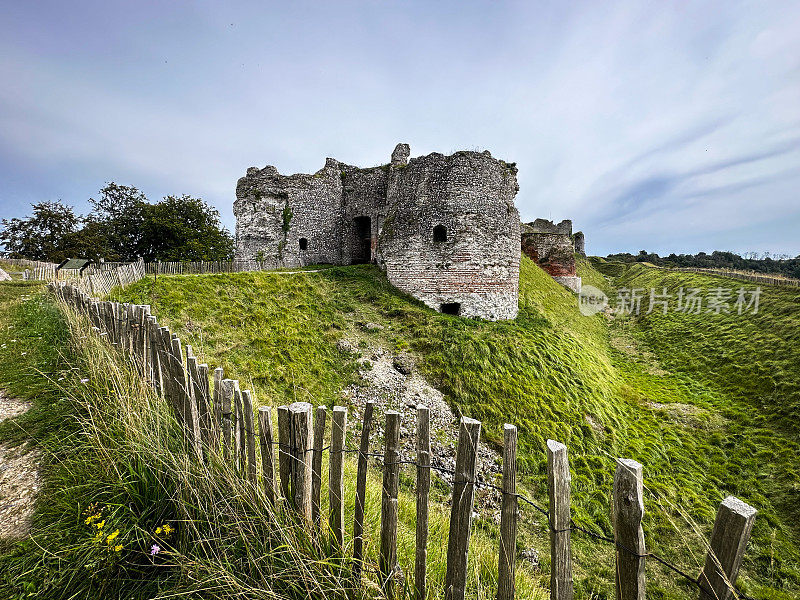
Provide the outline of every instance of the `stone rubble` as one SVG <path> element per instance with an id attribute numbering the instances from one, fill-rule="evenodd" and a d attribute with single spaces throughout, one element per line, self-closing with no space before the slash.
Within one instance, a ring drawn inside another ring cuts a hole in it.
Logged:
<path id="1" fill-rule="evenodd" d="M 370 442 L 370 452 L 383 452 L 384 415 L 387 410 L 395 410 L 401 413 L 401 442 L 400 459 L 404 461 L 416 460 L 416 413 L 418 405 L 423 404 L 430 409 L 431 465 L 452 471 L 455 467 L 455 457 L 458 438 L 458 420 L 440 391 L 429 385 L 414 366 L 413 358 L 407 354 L 395 355 L 381 348 L 371 348 L 358 360 L 362 382 L 346 387 L 342 394 L 351 407 L 349 447 L 357 449 L 364 407 L 368 401 L 374 402 L 374 409 Z M 495 451 L 482 442 L 478 449 L 477 482 L 500 485 L 502 471 L 500 457 Z M 495 490 L 478 487 L 476 491 L 476 503 L 482 515 L 499 523 L 500 493 Z M 433 477 L 452 487 L 453 475 L 433 469 Z M 339 341 L 339 348 L 352 350 L 354 343 Z"/>
<path id="2" fill-rule="evenodd" d="M 15 447 L 8 444 L 0 444 L 0 540 L 20 539 L 29 532 L 34 501 L 40 486 L 38 469 L 39 463 L 39 451 L 29 448 L 27 443 Z M 30 404 L 25 402 L 8 398 L 0 393 L 0 421 L 18 416 L 30 409 Z"/>

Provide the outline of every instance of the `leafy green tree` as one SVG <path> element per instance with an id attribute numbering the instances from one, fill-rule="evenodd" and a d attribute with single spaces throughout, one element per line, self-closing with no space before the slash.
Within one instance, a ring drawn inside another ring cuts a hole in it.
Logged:
<path id="1" fill-rule="evenodd" d="M 5 247 L 4 254 L 11 258 L 26 258 L 45 261 L 59 262 L 74 255 L 78 240 L 78 233 L 81 220 L 74 212 L 72 208 L 59 201 L 32 204 L 33 214 L 23 219 L 15 218 L 2 220 L 2 229 L 0 233 L 0 242 Z"/>
<path id="2" fill-rule="evenodd" d="M 142 235 L 139 247 L 140 254 L 147 263 L 154 260 L 171 261 L 228 260 L 234 255 L 234 240 L 230 233 L 221 225 L 219 212 L 201 199 L 183 195 L 181 196 L 167 196 L 159 203 L 145 206 L 143 213 Z"/>
<path id="3" fill-rule="evenodd" d="M 121 185 L 111 182 L 100 190 L 97 200 L 92 197 L 89 201 L 93 208 L 87 220 L 87 225 L 93 237 L 104 237 L 106 241 L 102 245 L 105 259 L 113 261 L 134 261 L 138 259 L 142 242 L 142 231 L 145 209 L 149 206 L 146 196 L 137 187 Z"/>

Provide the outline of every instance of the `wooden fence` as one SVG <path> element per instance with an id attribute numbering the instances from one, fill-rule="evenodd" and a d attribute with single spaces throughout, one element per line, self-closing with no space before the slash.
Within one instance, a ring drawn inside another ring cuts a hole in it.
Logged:
<path id="1" fill-rule="evenodd" d="M 146 274 L 207 274 L 274 270 L 283 266 L 273 261 L 243 260 L 233 260 L 229 261 L 200 261 L 178 262 L 154 262 L 146 263 Z"/>
<path id="2" fill-rule="evenodd" d="M 56 282 L 67 282 L 90 295 L 99 296 L 106 296 L 113 287 L 127 285 L 137 281 L 145 276 L 145 270 L 143 261 L 133 263 L 119 263 L 92 265 L 80 273 L 73 271 L 55 271 L 56 265 L 47 263 L 34 267 L 33 271 L 26 270 L 23 274 L 23 279 Z"/>
<path id="3" fill-rule="evenodd" d="M 690 267 L 677 267 L 673 268 L 667 267 L 658 267 L 666 270 L 688 272 L 725 277 L 769 285 L 800 287 L 800 279 L 796 279 L 776 276 L 754 272 L 741 271 L 726 269 L 698 268 Z"/>
<path id="4" fill-rule="evenodd" d="M 370 452 L 369 440 L 373 425 L 373 403 L 366 403 L 358 448 L 348 448 L 345 443 L 348 426 L 347 407 L 333 407 L 330 443 L 325 446 L 326 407 L 300 402 L 277 407 L 277 437 L 270 407 L 255 408 L 251 392 L 240 389 L 238 381 L 225 379 L 221 367 L 210 372 L 168 327 L 161 327 L 148 306 L 101 301 L 74 284 L 55 282 L 48 287 L 59 298 L 91 321 L 94 332 L 119 348 L 135 370 L 166 399 L 183 431 L 188 444 L 197 461 L 207 461 L 211 453 L 234 465 L 242 477 L 263 488 L 266 501 L 298 514 L 311 528 L 321 527 L 322 453 L 329 452 L 328 525 L 340 550 L 345 547 L 343 454 L 353 452 L 358 460 L 354 505 L 352 571 L 359 578 L 364 566 L 364 514 L 368 461 L 378 459 L 383 471 L 378 573 L 386 596 L 396 598 L 402 588 L 396 549 L 400 466 L 410 465 L 416 468 L 416 551 L 411 588 L 416 600 L 427 599 L 428 495 L 432 469 L 453 476 L 453 485 L 444 592 L 446 600 L 463 600 L 466 592 L 470 538 L 476 487 L 491 487 L 503 494 L 498 555 L 498 600 L 514 599 L 517 522 L 520 504 L 541 512 L 548 520 L 551 552 L 551 600 L 573 599 L 571 535 L 577 531 L 596 541 L 612 544 L 615 549 L 617 599 L 622 600 L 645 600 L 645 565 L 648 558 L 669 568 L 699 587 L 701 600 L 730 600 L 757 511 L 731 495 L 720 503 L 704 567 L 698 577 L 691 576 L 647 549 L 642 523 L 645 508 L 643 496 L 643 466 L 632 459 L 617 459 L 613 482 L 611 509 L 614 532 L 613 539 L 575 522 L 570 516 L 570 472 L 567 446 L 549 439 L 546 445 L 549 509 L 543 508 L 516 490 L 517 427 L 505 424 L 502 487 L 477 482 L 477 454 L 482 423 L 466 417 L 461 417 L 454 472 L 430 464 L 429 410 L 423 405 L 417 406 L 416 461 L 400 460 L 400 412 L 386 411 L 383 453 Z M 748 598 L 737 590 L 736 598 Z"/>

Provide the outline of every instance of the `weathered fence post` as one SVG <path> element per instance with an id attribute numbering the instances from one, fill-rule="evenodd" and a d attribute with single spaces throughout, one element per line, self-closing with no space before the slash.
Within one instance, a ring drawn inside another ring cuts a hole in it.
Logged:
<path id="1" fill-rule="evenodd" d="M 355 505 L 354 510 L 354 526 L 353 575 L 356 579 L 360 576 L 363 558 L 363 529 L 368 458 L 370 429 L 374 406 L 374 402 L 367 402 L 364 410 L 358 457 Z"/>
<path id="2" fill-rule="evenodd" d="M 277 408 L 278 422 L 278 437 L 279 441 L 278 448 L 279 477 L 280 481 L 281 496 L 286 506 L 290 505 L 290 496 L 289 492 L 290 486 L 289 482 L 291 469 L 290 464 L 291 457 L 290 450 L 290 422 L 289 409 L 288 405 L 282 405 Z"/>
<path id="3" fill-rule="evenodd" d="M 274 505 L 276 492 L 275 487 L 274 464 L 273 439 L 271 412 L 271 407 L 261 406 L 258 411 L 259 417 L 259 423 L 260 443 L 262 463 L 262 480 L 266 497 L 269 503 Z"/>
<path id="4" fill-rule="evenodd" d="M 312 522 L 311 490 L 311 462 L 309 454 L 311 450 L 312 436 L 312 405 L 306 402 L 295 402 L 289 406 L 290 426 L 289 430 L 290 436 L 289 442 L 291 455 L 290 468 L 290 504 L 300 517 L 310 523 Z"/>
<path id="5" fill-rule="evenodd" d="M 252 398 L 250 390 L 246 390 L 242 392 L 242 398 L 244 418 L 245 444 L 247 459 L 247 477 L 254 487 L 257 485 L 257 473 L 255 440 L 256 436 L 253 418 L 254 417 Z"/>
<path id="6" fill-rule="evenodd" d="M 245 447 L 246 435 L 242 402 L 242 396 L 238 381 L 235 381 L 235 393 L 234 397 L 235 403 L 235 445 L 234 460 L 236 468 L 241 476 L 245 476 L 246 470 L 246 452 Z"/>
<path id="7" fill-rule="evenodd" d="M 324 439 L 327 411 L 326 406 L 318 406 L 315 411 L 314 422 L 313 458 L 312 463 L 312 479 L 311 483 L 312 487 L 311 495 L 312 499 L 312 520 L 315 525 L 319 525 L 321 518 L 320 500 L 321 496 L 321 479 Z"/>
<path id="8" fill-rule="evenodd" d="M 471 528 L 477 460 L 477 450 L 480 434 L 481 422 L 462 416 L 460 423 L 448 543 L 447 564 L 445 582 L 445 600 L 463 600 L 465 595 L 467 571 L 468 550 Z"/>
<path id="9" fill-rule="evenodd" d="M 616 578 L 617 600 L 645 600 L 645 557 L 646 551 L 642 521 L 644 513 L 643 494 L 643 481 L 642 464 L 630 459 L 618 459 L 613 484 L 613 515 L 614 535 L 616 546 Z"/>
<path id="10" fill-rule="evenodd" d="M 757 510 L 735 497 L 729 496 L 722 501 L 719 507 L 711 536 L 710 544 L 704 568 L 699 577 L 701 588 L 700 600 L 730 600 L 741 563 L 755 520 Z"/>
<path id="11" fill-rule="evenodd" d="M 329 522 L 340 551 L 344 547 L 344 479 L 343 475 L 344 455 L 347 421 L 347 407 L 335 406 L 333 411 L 329 471 L 329 499 L 330 517 Z"/>
<path id="12" fill-rule="evenodd" d="M 398 453 L 400 426 L 400 413 L 396 411 L 387 411 L 384 438 L 385 449 L 384 454 L 380 541 L 380 558 L 379 565 L 383 588 L 390 599 L 395 597 L 395 584 L 397 561 L 396 554 L 399 474 Z"/>
<path id="13" fill-rule="evenodd" d="M 500 545 L 498 569 L 498 600 L 513 600 L 515 593 L 515 569 L 518 503 L 518 499 L 516 495 L 517 455 L 517 428 L 510 424 L 504 424 L 503 472 L 502 487 L 503 491 L 501 515 L 500 536 Z"/>
<path id="14" fill-rule="evenodd" d="M 224 378 L 224 372 L 222 368 L 215 368 L 214 373 L 213 406 L 212 429 L 212 450 L 217 451 L 219 447 L 222 430 L 222 419 L 223 411 L 221 391 L 222 382 Z"/>
<path id="15" fill-rule="evenodd" d="M 232 456 L 231 450 L 232 446 L 232 403 L 235 392 L 235 384 L 234 380 L 228 379 L 223 379 L 221 383 L 220 395 L 221 407 L 222 433 L 223 459 L 227 462 L 231 460 Z"/>
<path id="16" fill-rule="evenodd" d="M 214 428 L 212 423 L 209 372 L 209 366 L 204 363 L 197 366 L 197 379 L 198 385 L 197 404 L 198 408 L 201 433 L 203 444 L 206 449 L 213 449 L 214 441 L 213 443 Z"/>
<path id="17" fill-rule="evenodd" d="M 551 567 L 551 600 L 572 600 L 574 592 L 572 573 L 571 548 L 570 484 L 571 480 L 566 445 L 552 440 L 547 440 L 549 508 L 550 517 Z"/>
<path id="18" fill-rule="evenodd" d="M 428 516 L 428 510 L 430 483 L 430 447 L 429 408 L 424 405 L 417 405 L 417 431 L 416 450 L 417 456 L 416 543 L 414 579 L 416 600 L 427 600 L 427 545 L 429 529 Z"/>

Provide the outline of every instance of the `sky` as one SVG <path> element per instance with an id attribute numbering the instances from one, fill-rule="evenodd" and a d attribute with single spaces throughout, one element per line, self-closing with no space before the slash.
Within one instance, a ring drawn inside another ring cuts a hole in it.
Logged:
<path id="1" fill-rule="evenodd" d="M 523 221 L 569 218 L 585 234 L 588 254 L 646 250 L 662 254 L 720 250 L 800 255 L 800 2 L 757 1 L 631 2 L 376 1 L 372 2 L 153 2 L 0 0 L 0 218 L 23 217 L 34 202 L 59 199 L 86 213 L 90 198 L 109 181 L 139 187 L 153 202 L 170 193 L 203 197 L 220 211 L 224 224 L 233 232 L 235 184 L 249 166 L 275 165 L 283 173 L 316 172 L 329 156 L 360 167 L 387 163 L 396 143 L 410 143 L 412 156 L 477 148 L 517 165 L 520 190 L 515 200 Z"/>

